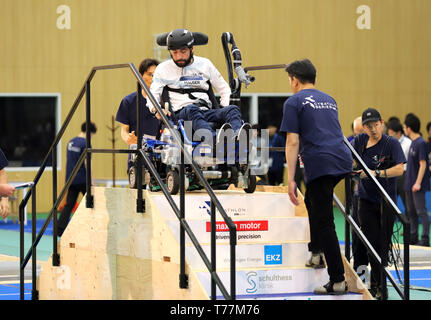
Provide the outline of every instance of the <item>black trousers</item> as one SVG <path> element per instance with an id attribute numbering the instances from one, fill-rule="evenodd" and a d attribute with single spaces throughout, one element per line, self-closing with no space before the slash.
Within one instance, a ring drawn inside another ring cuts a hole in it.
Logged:
<path id="1" fill-rule="evenodd" d="M 309 250 L 313 253 L 323 252 L 327 263 L 330 281 L 339 282 L 344 280 L 344 268 L 341 255 L 340 248 L 335 228 L 333 210 L 333 192 L 336 185 L 344 176 L 322 176 L 307 183 L 305 197 L 304 201 L 308 212 L 310 228 L 310 237 Z"/>
<path id="2" fill-rule="evenodd" d="M 354 262 L 353 267 L 356 272 L 358 272 L 358 268 L 362 266 L 367 267 L 369 263 L 368 255 L 366 246 L 362 242 L 355 232 L 352 232 L 352 250 Z M 359 196 L 355 193 L 352 198 L 352 217 L 359 227 L 361 226 L 359 219 Z"/>
<path id="3" fill-rule="evenodd" d="M 269 185 L 273 185 L 277 186 L 281 183 L 283 182 L 284 167 L 280 169 L 272 171 L 268 171 L 268 181 Z"/>
<path id="4" fill-rule="evenodd" d="M 364 199 L 360 199 L 359 204 L 359 219 L 363 233 L 379 256 L 382 258 L 388 258 L 389 250 L 389 246 L 391 239 L 395 218 L 389 206 L 385 202 L 383 205 L 383 209 L 387 218 L 386 222 L 387 224 L 387 237 L 382 240 L 382 234 L 383 230 L 381 220 L 381 203 L 374 203 Z M 371 283 L 375 285 L 379 285 L 381 281 L 381 270 L 378 264 L 371 254 L 368 252 L 368 257 L 371 267 Z"/>
<path id="5" fill-rule="evenodd" d="M 60 215 L 57 225 L 57 235 L 60 237 L 68 225 L 71 213 L 75 205 L 80 192 L 84 195 L 86 192 L 86 184 L 80 184 L 76 185 L 72 185 L 69 187 L 65 205 Z"/>

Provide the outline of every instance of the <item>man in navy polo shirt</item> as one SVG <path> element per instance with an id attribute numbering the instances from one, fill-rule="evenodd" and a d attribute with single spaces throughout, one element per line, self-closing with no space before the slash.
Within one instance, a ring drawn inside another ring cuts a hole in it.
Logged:
<path id="1" fill-rule="evenodd" d="M 323 253 L 328 266 L 329 282 L 325 285 L 315 289 L 315 294 L 347 294 L 347 286 L 344 275 L 344 268 L 334 222 L 333 209 L 333 190 L 337 183 L 348 173 L 352 171 L 352 158 L 351 153 L 343 142 L 344 138 L 338 118 L 338 108 L 334 99 L 327 94 L 314 88 L 316 70 L 311 62 L 307 59 L 290 63 L 286 69 L 289 75 L 290 86 L 294 94 L 285 102 L 282 122 L 280 132 L 286 132 L 286 158 L 288 165 L 288 184 L 289 196 L 293 204 L 298 205 L 297 186 L 294 180 L 297 160 L 299 151 L 304 165 L 306 190 L 305 203 L 308 211 L 310 227 L 310 238 L 309 249 L 312 253 L 312 257 L 306 265 L 315 268 L 324 267 Z"/>
<path id="2" fill-rule="evenodd" d="M 7 175 L 4 168 L 9 165 L 7 159 L 1 149 L 0 150 L 0 214 L 2 218 L 6 218 L 9 214 L 10 210 L 9 206 L 8 197 L 12 195 L 15 190 L 15 188 L 7 183 Z"/>
<path id="3" fill-rule="evenodd" d="M 68 190 L 66 201 L 66 203 L 61 213 L 58 221 L 57 232 L 58 236 L 62 235 L 68 224 L 71 213 L 76 203 L 79 193 L 86 194 L 86 172 L 85 163 L 83 163 L 76 174 Z M 79 135 L 70 140 L 67 146 L 66 171 L 66 181 L 68 180 L 74 168 L 86 146 L 86 131 L 87 127 L 85 121 L 81 126 L 81 131 Z M 90 132 L 92 136 L 96 133 L 97 129 L 95 124 L 91 122 L 90 125 Z"/>
<path id="4" fill-rule="evenodd" d="M 430 224 L 426 206 L 426 192 L 430 190 L 430 181 L 429 162 L 427 146 L 425 141 L 420 134 L 420 120 L 415 114 L 408 114 L 405 119 L 403 128 L 406 134 L 412 141 L 408 154 L 407 167 L 404 185 L 404 189 L 406 193 L 406 200 L 407 212 L 411 225 L 411 244 L 417 244 L 421 246 L 429 246 L 429 236 Z M 420 216 L 422 223 L 422 237 L 418 242 L 418 219 Z"/>
<path id="5" fill-rule="evenodd" d="M 396 138 L 383 134 L 384 129 L 382 120 L 379 112 L 373 108 L 367 108 L 362 115 L 362 122 L 365 133 L 360 134 L 356 136 L 352 144 L 359 155 L 375 177 L 396 204 L 397 194 L 397 178 L 403 174 L 404 170 L 405 156 L 400 144 Z M 384 255 L 388 256 L 394 221 L 394 215 L 390 206 L 385 201 L 381 201 L 382 197 L 377 187 L 372 180 L 370 180 L 362 169 L 357 171 L 360 176 L 360 180 L 358 188 L 359 198 L 359 207 L 358 212 L 360 225 L 364 234 L 381 258 Z M 387 296 L 387 290 L 382 290 L 379 264 L 369 255 L 369 259 L 371 266 L 371 294 L 378 299 L 386 300 Z M 382 226 L 381 225 L 381 204 L 386 212 L 388 222 L 387 229 L 387 238 L 385 243 L 381 243 Z"/>
<path id="6" fill-rule="evenodd" d="M 136 109 L 138 96 L 136 91 L 123 98 L 116 115 L 116 121 L 121 122 L 121 137 L 127 145 L 136 144 L 137 142 L 136 132 L 137 128 L 137 111 Z M 146 106 L 147 105 L 146 94 L 145 90 L 142 89 L 142 95 L 139 95 L 139 111 L 141 119 L 140 124 L 143 134 L 155 138 L 156 135 L 159 128 L 159 122 Z M 159 63 L 156 59 L 145 59 L 140 63 L 139 72 L 148 88 L 150 88 L 154 72 L 156 67 Z"/>

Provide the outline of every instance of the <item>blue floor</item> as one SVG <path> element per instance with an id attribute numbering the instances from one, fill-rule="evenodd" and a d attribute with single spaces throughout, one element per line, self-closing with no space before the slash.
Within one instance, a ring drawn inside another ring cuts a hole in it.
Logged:
<path id="1" fill-rule="evenodd" d="M 0 300 L 20 300 L 19 282 L 15 284 L 0 284 Z M 32 285 L 29 283 L 25 283 L 24 288 L 24 299 L 27 300 L 31 300 L 31 293 Z"/>
<path id="2" fill-rule="evenodd" d="M 17 223 L 13 223 L 10 219 L 6 222 L 3 220 L 0 221 L 0 229 L 4 230 L 15 231 L 19 232 L 20 230 L 20 225 Z M 40 230 L 41 230 L 46 220 L 44 219 L 37 219 L 36 222 L 36 234 L 38 234 Z M 47 227 L 43 235 L 47 235 L 52 236 L 53 233 L 52 220 Z M 32 231 L 32 224 L 30 219 L 24 227 L 24 232 L 29 233 L 33 232 Z"/>

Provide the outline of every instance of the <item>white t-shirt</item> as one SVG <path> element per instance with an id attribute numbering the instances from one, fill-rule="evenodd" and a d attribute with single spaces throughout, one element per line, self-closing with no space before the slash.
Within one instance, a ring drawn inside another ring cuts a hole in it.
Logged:
<path id="1" fill-rule="evenodd" d="M 157 101 L 160 101 L 163 89 L 167 84 L 170 88 L 197 89 L 201 89 L 208 90 L 209 86 L 207 82 L 209 80 L 213 88 L 220 96 L 220 105 L 225 106 L 229 105 L 231 90 L 228 84 L 210 60 L 202 57 L 194 56 L 194 60 L 192 64 L 182 68 L 177 66 L 172 59 L 163 62 L 158 65 L 155 70 L 152 83 L 150 90 Z M 197 101 L 190 98 L 188 94 L 184 94 L 170 91 L 169 96 L 173 111 L 177 111 L 190 104 Z M 202 92 L 193 92 L 192 95 L 198 99 L 205 100 L 210 107 L 211 102 L 207 94 Z M 147 105 L 151 112 L 154 107 L 150 100 Z"/>
<path id="2" fill-rule="evenodd" d="M 411 139 L 403 135 L 402 135 L 400 139 L 399 140 L 400 143 L 403 151 L 406 158 L 407 159 L 408 159 L 408 155 L 410 147 L 412 142 Z M 404 171 L 406 170 L 407 164 L 404 164 Z"/>

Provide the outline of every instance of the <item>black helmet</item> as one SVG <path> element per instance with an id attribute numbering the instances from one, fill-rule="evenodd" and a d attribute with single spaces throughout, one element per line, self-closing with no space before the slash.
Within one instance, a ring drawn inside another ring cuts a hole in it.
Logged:
<path id="1" fill-rule="evenodd" d="M 172 50 L 179 49 L 186 47 L 192 47 L 194 43 L 194 38 L 193 33 L 186 29 L 176 29 L 171 32 L 168 35 L 166 39 L 166 43 L 168 48 L 168 50 Z"/>

